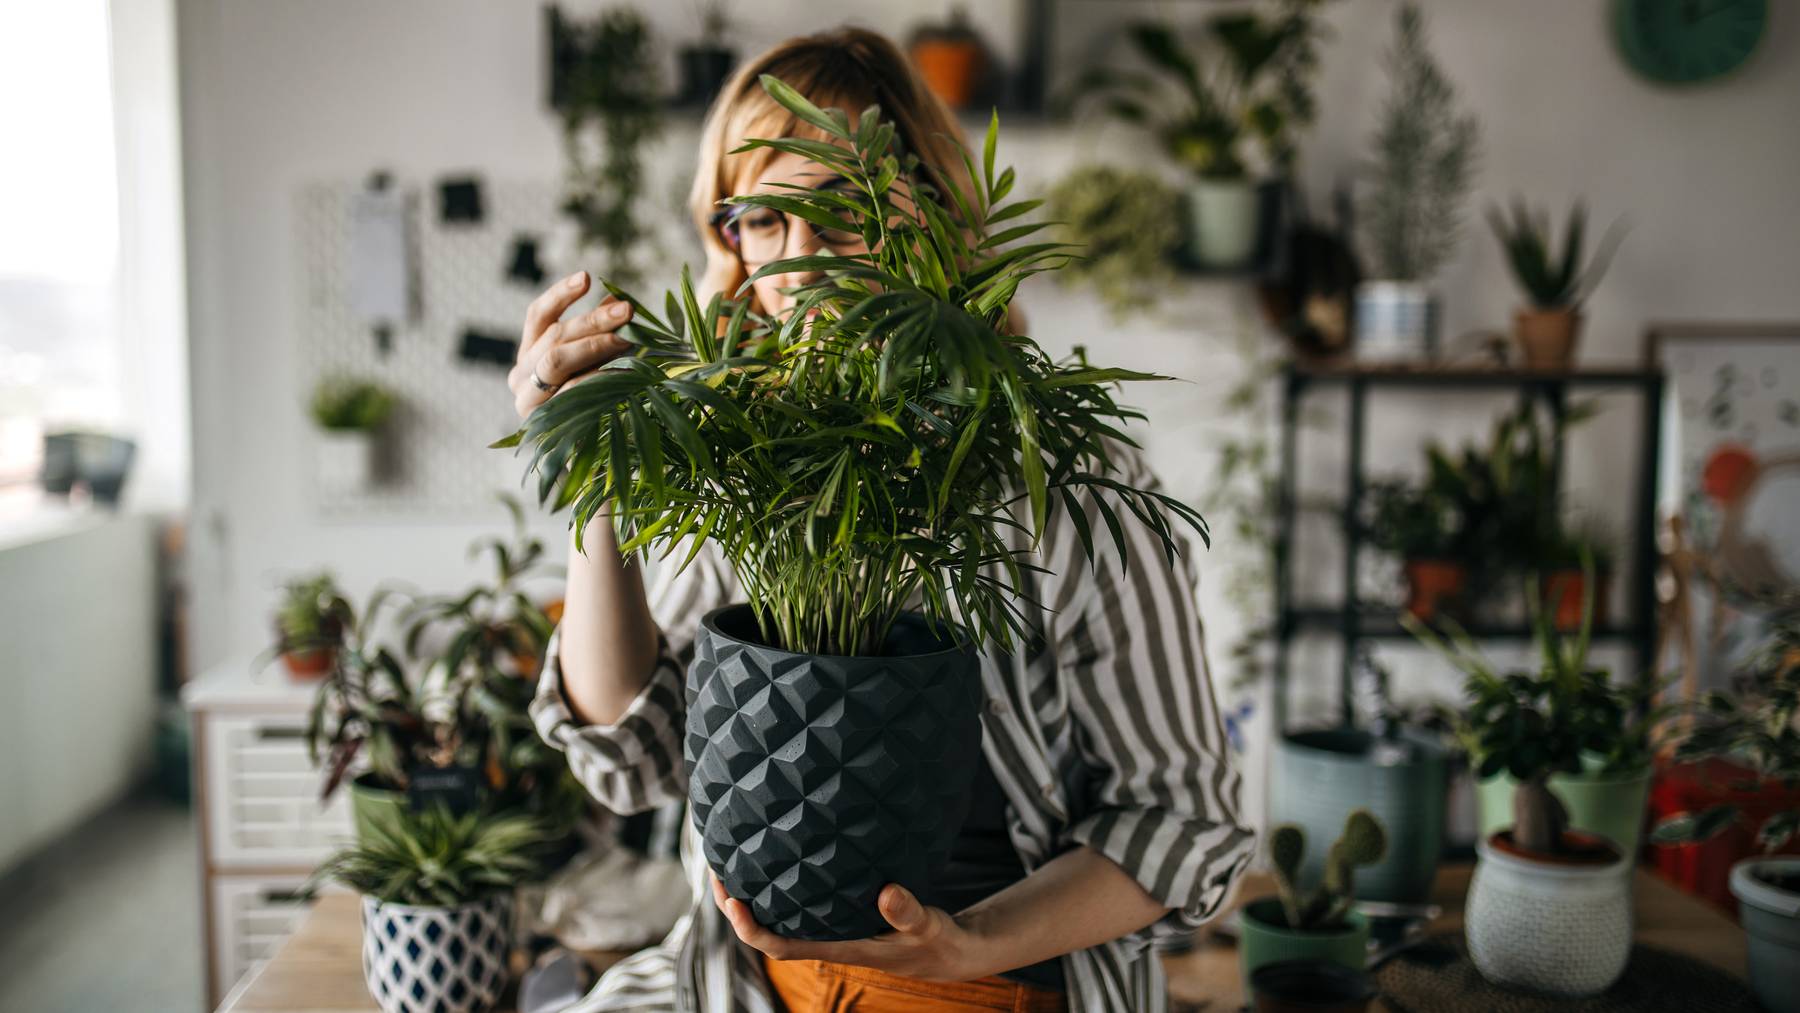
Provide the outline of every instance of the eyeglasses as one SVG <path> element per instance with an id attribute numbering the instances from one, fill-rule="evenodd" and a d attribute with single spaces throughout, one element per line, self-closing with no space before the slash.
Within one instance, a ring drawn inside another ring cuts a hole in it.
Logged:
<path id="1" fill-rule="evenodd" d="M 709 221 L 726 247 L 736 252 L 746 266 L 760 266 L 784 257 L 788 248 L 789 230 L 794 226 L 810 229 L 814 238 L 832 251 L 843 251 L 859 246 L 864 241 L 855 215 L 847 211 L 838 212 L 844 222 L 844 228 L 827 228 L 789 214 L 753 205 L 733 205 L 714 212 Z"/>

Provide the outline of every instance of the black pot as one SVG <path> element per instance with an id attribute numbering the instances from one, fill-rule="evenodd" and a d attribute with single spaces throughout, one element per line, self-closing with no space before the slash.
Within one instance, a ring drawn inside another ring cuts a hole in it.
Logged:
<path id="1" fill-rule="evenodd" d="M 1367 1010 L 1376 993 L 1368 973 L 1321 961 L 1297 960 L 1264 965 L 1251 974 L 1256 1013 L 1360 1013 Z"/>
<path id="2" fill-rule="evenodd" d="M 706 104 L 711 102 L 729 77 L 736 64 L 736 55 L 734 50 L 707 46 L 685 47 L 679 53 L 681 80 L 681 100 L 686 104 Z"/>
<path id="3" fill-rule="evenodd" d="M 749 605 L 734 605 L 715 610 L 702 619 L 687 680 L 688 718 L 685 750 L 692 813 L 706 859 L 731 896 L 748 903 L 758 923 L 784 937 L 818 940 L 862 939 L 889 930 L 875 903 L 888 882 L 925 894 L 964 822 L 981 745 L 979 658 L 973 651 L 931 633 L 922 617 L 908 612 L 895 623 L 881 656 L 806 656 L 762 644 Z"/>

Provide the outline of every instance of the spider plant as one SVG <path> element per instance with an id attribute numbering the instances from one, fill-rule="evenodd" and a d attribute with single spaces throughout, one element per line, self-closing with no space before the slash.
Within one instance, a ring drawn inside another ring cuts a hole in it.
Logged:
<path id="1" fill-rule="evenodd" d="M 1110 532 L 1122 566 L 1130 565 L 1116 500 L 1149 528 L 1171 559 L 1181 548 L 1170 516 L 1207 536 L 1200 513 L 1159 492 L 1131 487 L 1115 477 L 1107 440 L 1136 444 L 1119 427 L 1142 414 L 1115 404 L 1109 385 L 1156 375 L 1053 360 L 1031 338 L 1007 331 L 1008 307 L 1021 282 L 1070 258 L 1063 243 L 1023 241 L 1043 226 L 1017 223 L 1040 202 L 1006 200 L 1016 181 L 1012 169 L 995 170 L 998 118 L 991 118 L 979 162 L 965 150 L 959 166 L 924 166 L 873 106 L 856 116 L 817 107 L 783 81 L 764 75 L 764 90 L 806 124 L 813 136 L 749 140 L 741 150 L 763 148 L 811 159 L 850 184 L 730 197 L 728 203 L 767 207 L 823 228 L 860 230 L 869 253 L 796 257 L 763 265 L 739 290 L 699 302 L 688 273 L 664 301 L 666 317 L 608 283 L 637 312 L 622 335 L 638 349 L 546 403 L 498 446 L 527 446 L 541 499 L 571 510 L 576 536 L 607 506 L 623 553 L 690 543 L 682 566 L 710 540 L 735 568 L 766 642 L 790 651 L 842 655 L 878 654 L 890 627 L 916 593 L 927 621 L 957 638 L 1009 646 L 1027 630 L 1017 601 L 1029 559 L 1054 510 L 1065 510 L 1092 560 L 1091 508 Z M 740 297 L 756 279 L 792 272 L 816 278 L 795 289 L 795 311 L 766 317 Z M 1092 490 L 1094 506 L 1086 509 L 1077 494 Z"/>
<path id="2" fill-rule="evenodd" d="M 1566 222 L 1560 256 L 1555 248 L 1552 227 L 1548 212 L 1528 207 L 1522 199 L 1514 199 L 1510 219 L 1500 207 L 1491 205 L 1488 211 L 1489 224 L 1501 246 L 1517 281 L 1535 307 L 1547 310 L 1577 308 L 1602 278 L 1622 235 L 1616 227 L 1607 232 L 1592 259 L 1583 265 L 1586 208 L 1577 202 Z"/>

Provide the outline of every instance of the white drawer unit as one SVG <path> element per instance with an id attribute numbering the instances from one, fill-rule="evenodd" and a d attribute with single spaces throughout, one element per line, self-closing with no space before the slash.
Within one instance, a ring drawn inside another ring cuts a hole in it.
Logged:
<path id="1" fill-rule="evenodd" d="M 265 876 L 247 875 L 220 875 L 211 884 L 211 901 L 208 914 L 216 936 L 210 984 L 214 995 L 223 996 L 256 962 L 267 959 L 298 924 L 307 907 L 297 894 L 307 877 L 290 875 Z"/>
<path id="2" fill-rule="evenodd" d="M 304 714 L 220 714 L 209 715 L 200 732 L 205 735 L 207 828 L 212 862 L 222 866 L 315 865 L 345 840 L 350 831 L 348 793 L 340 791 L 327 807 L 318 801 L 320 781 L 308 758 L 303 738 Z"/>
<path id="3" fill-rule="evenodd" d="M 184 688 L 184 700 L 193 717 L 196 805 L 202 854 L 203 896 L 210 1008 L 217 1006 L 248 968 L 270 955 L 291 930 L 304 908 L 296 893 L 318 863 L 352 835 L 347 792 L 341 792 L 328 807 L 318 804 L 319 776 L 311 767 L 303 737 L 308 710 L 317 683 L 293 681 L 279 664 L 258 670 L 243 660 L 217 667 Z"/>

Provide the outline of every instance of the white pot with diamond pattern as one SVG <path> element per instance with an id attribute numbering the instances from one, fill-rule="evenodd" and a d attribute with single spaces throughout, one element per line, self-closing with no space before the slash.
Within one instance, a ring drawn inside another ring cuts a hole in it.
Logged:
<path id="1" fill-rule="evenodd" d="M 383 903 L 367 895 L 363 897 L 363 965 L 367 987 L 385 1013 L 483 1013 L 496 1003 L 508 979 L 507 959 L 512 939 L 514 897 L 507 890 L 457 907 L 433 907 Z"/>
<path id="2" fill-rule="evenodd" d="M 1609 864 L 1560 864 L 1526 857 L 1494 846 L 1495 835 L 1477 843 L 1478 862 L 1470 885 L 1465 916 L 1465 931 L 1470 957 L 1484 977 L 1501 986 L 1574 997 L 1595 995 L 1608 989 L 1624 970 L 1631 949 L 1633 920 L 1630 858 L 1621 856 Z"/>

